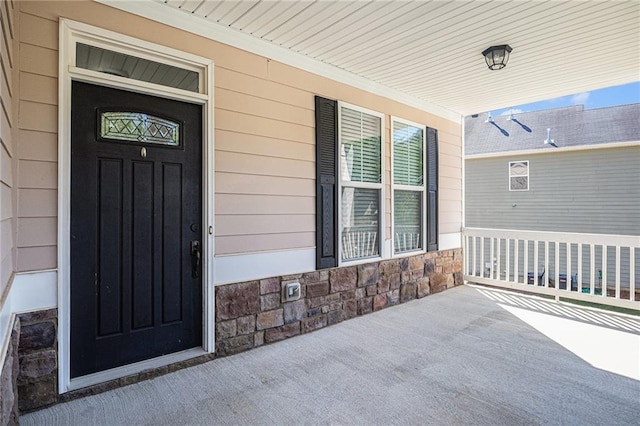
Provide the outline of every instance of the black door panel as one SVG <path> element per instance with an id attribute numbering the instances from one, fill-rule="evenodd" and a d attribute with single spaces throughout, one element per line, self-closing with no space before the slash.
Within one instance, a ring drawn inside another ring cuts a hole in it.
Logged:
<path id="1" fill-rule="evenodd" d="M 191 250 L 192 241 L 201 241 L 202 192 L 202 107 L 197 105 L 78 82 L 74 82 L 72 88 L 71 240 L 71 377 L 76 377 L 202 345 L 202 290 L 201 273 L 194 274 Z M 144 131 L 152 132 L 160 138 L 167 134 L 167 128 L 138 120 L 129 122 L 115 121 L 110 124 L 114 130 L 105 138 L 101 131 L 103 111 L 131 111 L 170 120 L 179 124 L 179 146 L 168 146 L 146 137 Z M 112 133 L 122 129 L 140 140 L 117 140 Z"/>

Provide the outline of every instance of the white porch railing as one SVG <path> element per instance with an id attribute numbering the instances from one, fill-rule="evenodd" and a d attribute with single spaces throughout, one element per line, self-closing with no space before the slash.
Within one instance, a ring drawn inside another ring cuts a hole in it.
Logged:
<path id="1" fill-rule="evenodd" d="M 464 277 L 467 281 L 555 296 L 556 299 L 565 298 L 640 310 L 640 236 L 567 233 L 471 228 L 465 228 L 463 232 Z"/>

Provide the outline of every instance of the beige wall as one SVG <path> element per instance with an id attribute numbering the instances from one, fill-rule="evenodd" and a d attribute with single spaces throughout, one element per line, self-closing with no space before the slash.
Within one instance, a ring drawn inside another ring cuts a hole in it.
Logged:
<path id="1" fill-rule="evenodd" d="M 315 207 L 314 94 L 344 101 L 434 127 L 440 130 L 440 200 L 440 233 L 459 232 L 461 223 L 461 126 L 457 124 L 396 102 L 274 61 L 88 1 L 74 2 L 20 2 L 22 25 L 20 51 L 21 83 L 18 196 L 18 270 L 40 269 L 55 266 L 56 213 L 56 126 L 58 17 L 64 17 L 213 59 L 215 63 L 215 151 L 216 255 L 313 247 L 315 243 Z M 390 224 L 390 191 L 386 192 L 386 224 Z M 389 117 L 386 118 L 386 135 L 389 142 Z"/>
<path id="2" fill-rule="evenodd" d="M 15 112 L 17 101 L 15 82 L 17 78 L 16 74 L 17 50 L 18 29 L 17 14 L 14 8 L 14 3 L 9 1 L 1 1 L 0 6 L 0 21 L 2 39 L 0 43 L 0 198 L 0 299 L 9 281 L 14 270 L 15 260 L 14 248 L 15 228 L 15 209 L 14 196 L 15 176 L 14 162 L 16 147 L 15 140 L 17 116 Z"/>
<path id="3" fill-rule="evenodd" d="M 17 271 L 49 269 L 56 267 L 57 192 L 57 88 L 58 25 L 56 21 L 43 19 L 25 11 L 26 2 L 20 2 L 16 4 L 21 10 L 20 18 L 19 71 L 19 113 L 17 155 Z"/>

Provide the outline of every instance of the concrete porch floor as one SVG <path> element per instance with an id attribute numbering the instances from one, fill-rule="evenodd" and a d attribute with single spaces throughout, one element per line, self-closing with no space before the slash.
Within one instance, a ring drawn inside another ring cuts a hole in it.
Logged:
<path id="1" fill-rule="evenodd" d="M 515 315 L 498 291 L 462 286 L 432 296 L 344 322 L 327 328 L 233 356 L 219 359 L 157 378 L 21 416 L 20 420 L 23 425 L 238 424 L 471 424 L 478 425 L 555 424 L 636 425 L 640 418 L 640 381 L 596 368 Z M 585 314 L 560 319 L 612 333 L 623 333 L 632 347 L 609 348 L 636 356 L 640 368 L 640 319 L 620 316 L 618 320 L 598 325 L 593 312 L 584 309 Z M 564 309 L 546 312 L 541 307 L 552 302 L 510 294 L 514 308 L 549 317 L 561 317 Z"/>

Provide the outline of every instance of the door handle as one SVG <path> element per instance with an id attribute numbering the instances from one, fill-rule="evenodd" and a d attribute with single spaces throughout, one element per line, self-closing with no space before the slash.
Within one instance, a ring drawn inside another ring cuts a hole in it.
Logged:
<path id="1" fill-rule="evenodd" d="M 192 240 L 191 243 L 192 268 L 192 278 L 199 278 L 200 273 L 201 255 L 201 248 L 199 240 Z"/>

